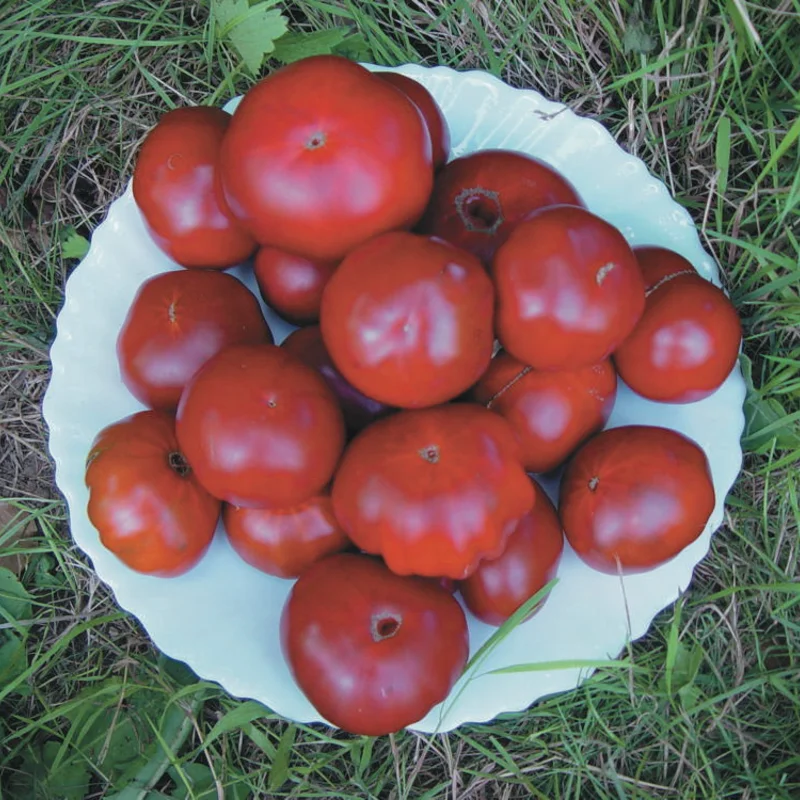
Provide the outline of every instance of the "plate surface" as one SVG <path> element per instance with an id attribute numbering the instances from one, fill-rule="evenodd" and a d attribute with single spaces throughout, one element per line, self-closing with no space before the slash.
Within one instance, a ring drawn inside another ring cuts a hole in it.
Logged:
<path id="1" fill-rule="evenodd" d="M 133 199 L 130 184 L 93 235 L 90 251 L 69 278 L 51 352 L 52 377 L 43 405 L 58 486 L 67 499 L 73 540 L 91 558 L 97 574 L 113 589 L 119 605 L 138 616 L 159 649 L 186 662 L 203 678 L 219 682 L 232 695 L 257 699 L 288 719 L 305 722 L 323 721 L 294 684 L 278 646 L 278 621 L 291 583 L 259 573 L 236 556 L 220 528 L 205 559 L 187 575 L 166 581 L 133 573 L 102 547 L 85 511 L 88 497 L 83 481 L 84 461 L 93 438 L 102 427 L 142 408 L 121 383 L 115 353 L 115 340 L 139 284 L 153 274 L 179 268 L 150 242 Z M 634 423 L 653 424 L 675 429 L 694 439 L 709 456 L 716 493 L 716 505 L 702 536 L 676 558 L 654 571 L 621 580 L 589 570 L 567 546 L 552 595 L 539 614 L 512 632 L 471 674 L 464 676 L 446 702 L 412 727 L 422 732 L 447 731 L 463 723 L 489 720 L 502 712 L 522 710 L 542 696 L 576 687 L 592 670 L 578 667 L 488 676 L 488 671 L 523 663 L 615 659 L 628 641 L 644 635 L 656 614 L 676 599 L 691 581 L 693 568 L 706 555 L 712 534 L 722 523 L 724 500 L 740 470 L 745 385 L 738 366 L 714 395 L 694 404 L 673 406 L 647 402 L 622 386 L 608 427 Z M 693 221 L 642 163 L 619 148 L 605 128 L 532 91 L 514 89 L 487 74 L 407 65 L 396 69 L 425 84 L 441 105 L 452 131 L 452 157 L 491 147 L 525 151 L 548 162 L 573 182 L 590 210 L 617 226 L 631 243 L 665 245 L 686 256 L 703 276 L 719 285 L 717 266 L 701 246 Z M 475 652 L 495 630 L 470 618 L 471 651 Z M 277 342 L 292 329 L 265 308 Z M 239 268 L 231 271 L 254 291 L 253 278 Z"/>

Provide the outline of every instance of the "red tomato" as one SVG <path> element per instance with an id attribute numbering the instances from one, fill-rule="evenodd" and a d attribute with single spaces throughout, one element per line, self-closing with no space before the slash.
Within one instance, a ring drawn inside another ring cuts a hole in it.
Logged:
<path id="1" fill-rule="evenodd" d="M 229 115 L 220 109 L 207 107 L 189 107 L 166 112 L 142 143 L 134 170 L 132 187 L 135 200 L 148 230 L 156 244 L 177 263 L 187 267 L 226 268 L 242 262 L 252 254 L 256 246 L 255 240 L 232 216 L 218 190 L 216 171 L 220 146 L 231 119 Z"/>
<path id="2" fill-rule="evenodd" d="M 537 369 L 573 370 L 596 364 L 609 356 L 633 330 L 644 309 L 644 283 L 634 255 L 621 233 L 608 223 L 584 209 L 571 206 L 556 206 L 535 212 L 518 225 L 497 252 L 494 263 L 494 273 L 498 298 L 497 333 L 501 344 L 515 357 Z"/>
<path id="3" fill-rule="evenodd" d="M 621 377 L 634 391 L 651 400 L 674 403 L 695 402 L 713 393 L 727 378 L 737 361 L 742 331 L 737 311 L 723 291 L 698 275 L 690 263 L 677 253 L 658 247 L 642 247 L 634 249 L 648 289 L 644 314 L 635 329 L 615 351 L 614 360 Z"/>
<path id="4" fill-rule="evenodd" d="M 446 163 L 449 156 L 450 146 L 450 133 L 446 119 L 438 104 L 429 91 L 419 82 L 405 75 L 395 72 L 384 72 L 380 71 L 373 74 L 401 90 L 414 104 L 418 108 L 424 119 L 431 139 L 433 164 L 434 169 L 438 169 Z"/>
<path id="5" fill-rule="evenodd" d="M 604 426 L 610 415 L 615 401 L 617 380 L 615 371 L 609 360 L 577 370 L 559 372 L 534 370 L 503 351 L 493 358 L 489 367 L 472 391 L 472 399 L 506 418 L 516 433 L 522 448 L 522 462 L 528 472 L 547 473 L 562 464 L 581 442 Z"/>
<path id="6" fill-rule="evenodd" d="M 467 625 L 463 610 L 451 594 L 427 579 L 394 575 L 378 560 L 359 554 L 337 554 L 318 561 L 302 574 L 292 588 L 281 617 L 282 652 L 301 690 L 324 719 L 350 733 L 375 736 L 389 734 L 418 721 L 446 697 L 466 666 L 469 648 Z"/>
<path id="7" fill-rule="evenodd" d="M 536 482 L 532 481 L 536 495 L 533 509 L 522 517 L 510 537 L 502 554 L 495 559 L 481 561 L 476 571 L 458 586 L 467 607 L 476 617 L 491 625 L 499 626 L 555 577 L 563 549 L 563 535 L 560 522 L 551 501 Z M 545 598 L 534 610 L 541 608 Z"/>
<path id="8" fill-rule="evenodd" d="M 355 438 L 346 451 L 334 480 L 332 493 L 335 515 L 356 545 L 365 551 L 382 556 L 391 570 L 398 574 L 462 579 L 474 571 L 480 559 L 498 556 L 520 517 L 533 507 L 534 489 L 519 460 L 519 449 L 509 424 L 499 416 L 477 405 L 459 404 L 398 413 L 374 423 Z"/>
<path id="9" fill-rule="evenodd" d="M 281 348 L 271 345 L 234 345 L 223 350 L 206 363 L 188 383 L 181 398 L 177 414 L 177 435 L 182 448 L 202 484 L 215 496 L 234 505 L 249 507 L 285 507 L 304 502 L 322 490 L 330 481 L 344 445 L 344 424 L 335 397 L 320 375 Z"/>
<path id="10" fill-rule="evenodd" d="M 312 260 L 272 247 L 262 247 L 257 252 L 254 263 L 254 273 L 263 301 L 284 318 L 298 326 L 318 322 L 322 294 L 325 286 L 336 267 L 336 262 Z"/>
<path id="11" fill-rule="evenodd" d="M 310 326 L 296 329 L 280 345 L 309 366 L 318 370 L 336 396 L 343 413 L 346 427 L 349 434 L 356 433 L 377 419 L 390 414 L 393 408 L 368 397 L 347 382 L 333 363 L 324 344 L 319 326 Z"/>
<path id="12" fill-rule="evenodd" d="M 272 336 L 255 297 L 241 282 L 228 274 L 203 270 L 166 272 L 146 280 L 139 289 L 129 310 L 117 340 L 117 353 L 122 380 L 134 396 L 147 406 L 172 410 L 176 408 L 186 382 L 210 357 L 231 344 L 272 343 Z"/>
<path id="13" fill-rule="evenodd" d="M 321 493 L 298 505 L 284 508 L 242 508 L 226 504 L 223 507 L 223 519 L 228 538 L 233 548 L 247 563 L 269 574 L 283 578 L 297 577 L 314 562 L 323 557 L 346 549 L 351 544 L 334 516 L 329 493 Z"/>
<path id="14" fill-rule="evenodd" d="M 161 577 L 173 577 L 186 572 L 201 560 L 212 540 L 220 514 L 220 503 L 202 487 L 180 451 L 176 437 L 174 416 L 164 411 L 144 411 L 132 415 L 103 429 L 95 438 L 88 454 L 85 481 L 89 490 L 88 517 L 99 533 L 101 543 L 134 571 Z"/>
<path id="15" fill-rule="evenodd" d="M 673 430 L 656 427 L 631 425 L 603 431 L 582 447 L 568 465 L 560 487 L 559 513 L 567 539 L 580 558 L 597 570 L 612 574 L 629 574 L 649 570 L 674 557 L 702 533 L 715 504 L 715 494 L 707 458 L 697 444 Z"/>
<path id="16" fill-rule="evenodd" d="M 347 380 L 365 394 L 387 404 L 407 408 L 430 406 L 452 399 L 472 385 L 489 365 L 494 341 L 493 318 L 494 291 L 490 280 L 476 258 L 441 241 L 404 232 L 393 232 L 379 236 L 354 250 L 342 263 L 328 283 L 323 296 L 320 322 L 323 339 L 334 363 Z"/>
<path id="17" fill-rule="evenodd" d="M 231 209 L 261 244 L 275 246 L 309 258 L 337 261 L 361 242 L 387 230 L 413 226 L 421 216 L 431 190 L 433 175 L 430 138 L 421 114 L 407 97 L 357 64 L 336 56 L 315 56 L 293 63 L 271 74 L 248 91 L 235 113 L 223 144 L 220 163 L 222 183 Z"/>
<path id="18" fill-rule="evenodd" d="M 422 231 L 442 238 L 476 255 L 488 268 L 497 248 L 525 215 L 539 208 L 559 204 L 584 205 L 574 187 L 555 170 L 542 161 L 522 153 L 502 150 L 482 150 L 453 160 L 437 175 L 429 204 L 420 226 Z"/>

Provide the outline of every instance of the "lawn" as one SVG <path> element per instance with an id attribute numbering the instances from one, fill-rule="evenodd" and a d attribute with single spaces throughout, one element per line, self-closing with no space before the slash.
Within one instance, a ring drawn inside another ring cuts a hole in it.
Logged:
<path id="1" fill-rule="evenodd" d="M 431 737 L 405 732 L 374 740 L 287 722 L 256 703 L 239 701 L 158 653 L 135 618 L 121 611 L 70 538 L 66 509 L 54 483 L 40 403 L 49 378 L 49 353 L 66 278 L 129 176 L 140 140 L 164 110 L 180 105 L 221 102 L 252 85 L 261 53 L 220 19 L 231 0 L 23 0 L 0 7 L 0 692 L 0 798 L 218 798 L 281 797 L 413 798 L 640 798 L 796 800 L 800 795 L 800 548 L 797 480 L 800 446 L 800 0 L 662 0 L 316 0 L 273 2 L 262 32 L 273 31 L 281 59 L 332 47 L 355 58 L 391 65 L 409 62 L 488 70 L 515 86 L 533 88 L 606 125 L 621 146 L 643 159 L 693 217 L 706 249 L 715 256 L 745 329 L 743 366 L 749 382 L 744 468 L 728 500 L 726 519 L 685 595 L 658 616 L 647 636 L 629 646 L 630 670 L 602 669 L 575 691 L 542 700 L 525 712 Z M 268 56 L 262 71 L 279 64 Z"/>

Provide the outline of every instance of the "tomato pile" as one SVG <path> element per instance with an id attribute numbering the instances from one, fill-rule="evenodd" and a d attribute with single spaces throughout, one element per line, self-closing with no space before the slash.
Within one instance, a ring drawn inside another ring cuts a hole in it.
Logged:
<path id="1" fill-rule="evenodd" d="M 586 206 L 574 187 L 551 166 L 527 154 L 492 149 L 450 159 L 448 122 L 424 86 L 404 76 L 370 71 L 340 57 L 318 56 L 281 68 L 252 87 L 232 116 L 211 107 L 184 108 L 166 113 L 142 144 L 133 177 L 133 196 L 152 240 L 183 269 L 156 275 L 140 286 L 119 334 L 117 349 L 121 380 L 146 409 L 102 430 L 87 458 L 88 513 L 105 546 L 134 571 L 167 577 L 183 574 L 203 559 L 221 517 L 230 546 L 252 567 L 293 583 L 281 619 L 281 648 L 298 685 L 325 719 L 351 732 L 378 735 L 412 724 L 445 698 L 464 669 L 469 651 L 467 614 L 498 626 L 555 577 L 566 543 L 593 569 L 620 575 L 656 568 L 700 536 L 716 502 L 708 462 L 700 446 L 670 429 L 640 425 L 606 429 L 620 378 L 644 398 L 667 403 L 691 403 L 716 391 L 735 365 L 741 333 L 737 314 L 724 293 L 699 276 L 681 255 L 659 247 L 630 247 L 620 232 Z M 298 329 L 277 345 L 254 294 L 224 269 L 249 264 L 264 302 Z M 534 476 L 564 470 L 555 507 Z"/>

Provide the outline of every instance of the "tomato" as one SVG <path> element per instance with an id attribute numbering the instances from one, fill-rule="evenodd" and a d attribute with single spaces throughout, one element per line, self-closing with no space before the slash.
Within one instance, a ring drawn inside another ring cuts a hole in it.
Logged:
<path id="1" fill-rule="evenodd" d="M 420 83 L 414 79 L 400 73 L 379 71 L 373 74 L 402 91 L 414 104 L 418 108 L 424 119 L 430 136 L 432 148 L 432 156 L 434 169 L 438 169 L 448 161 L 450 147 L 450 133 L 446 119 L 438 104 L 429 91 Z"/>
<path id="2" fill-rule="evenodd" d="M 308 258 L 338 260 L 360 243 L 384 231 L 413 226 L 421 216 L 431 190 L 433 177 L 430 138 L 423 119 L 414 104 L 401 92 L 357 64 L 336 56 L 316 56 L 297 61 L 269 75 L 249 90 L 235 112 L 222 147 L 220 163 L 222 186 L 231 209 L 261 244 L 278 247 Z"/>
<path id="3" fill-rule="evenodd" d="M 499 626 L 527 601 L 549 583 L 556 575 L 563 548 L 563 533 L 556 511 L 546 494 L 536 482 L 532 481 L 536 496 L 533 509 L 521 518 L 508 540 L 503 552 L 498 558 L 482 560 L 474 574 L 457 584 L 467 607 L 476 617 L 491 625 Z M 533 611 L 539 610 L 546 598 Z"/>
<path id="4" fill-rule="evenodd" d="M 463 579 L 473 572 L 481 558 L 497 557 L 520 517 L 532 508 L 535 497 L 531 483 L 519 460 L 519 448 L 507 421 L 477 405 L 456 404 L 412 411 L 402 411 L 372 424 L 358 435 L 347 448 L 334 480 L 332 494 L 335 515 L 354 543 L 364 551 L 382 556 L 394 573 Z"/>
<path id="5" fill-rule="evenodd" d="M 696 443 L 673 430 L 650 426 L 630 425 L 603 431 L 583 446 L 567 466 L 560 488 L 559 513 L 567 539 L 580 558 L 595 569 L 612 574 L 641 572 L 656 567 L 674 557 L 702 534 L 715 504 L 715 495 L 707 457 Z"/>
<path id="6" fill-rule="evenodd" d="M 265 345 L 236 345 L 226 348 L 207 362 L 188 383 L 181 398 L 177 413 L 177 436 L 182 448 L 202 484 L 215 496 L 231 504 L 246 507 L 285 507 L 304 502 L 322 490 L 330 481 L 344 445 L 344 424 L 335 397 L 321 376 L 280 347 Z"/>
<path id="7" fill-rule="evenodd" d="M 318 370 L 336 396 L 343 413 L 346 428 L 349 434 L 353 435 L 374 421 L 392 412 L 393 408 L 366 396 L 346 381 L 333 363 L 322 339 L 321 331 L 318 325 L 295 329 L 280 345 L 308 365 Z"/>
<path id="8" fill-rule="evenodd" d="M 396 576 L 378 560 L 359 554 L 337 554 L 318 561 L 305 571 L 294 585 L 283 610 L 281 621 L 281 648 L 297 684 L 315 708 L 328 722 L 354 734 L 377 736 L 391 733 L 417 722 L 446 697 L 466 666 L 469 648 L 467 624 L 463 610 L 451 594 L 428 579 Z"/>
<path id="9" fill-rule="evenodd" d="M 609 356 L 631 332 L 642 314 L 645 302 L 644 284 L 635 256 L 620 232 L 607 222 L 582 208 L 570 206 L 557 206 L 536 211 L 518 225 L 497 252 L 493 267 L 498 299 L 497 316 L 497 335 L 504 348 L 518 359 L 538 369 L 573 370 L 596 364 Z"/>
<path id="10" fill-rule="evenodd" d="M 226 504 L 223 507 L 223 521 L 231 546 L 247 563 L 266 573 L 283 578 L 297 577 L 314 562 L 323 557 L 346 549 L 351 544 L 334 516 L 329 493 L 323 492 L 296 506 L 281 508 L 242 508 Z"/>
<path id="11" fill-rule="evenodd" d="M 389 405 L 408 408 L 430 406 L 450 400 L 471 386 L 489 365 L 494 341 L 493 322 L 494 291 L 490 280 L 475 257 L 441 241 L 404 232 L 391 232 L 373 239 L 349 253 L 330 280 L 323 295 L 320 323 L 323 339 L 333 361 L 344 377 L 363 393 Z"/>
<path id="12" fill-rule="evenodd" d="M 647 286 L 647 296 L 644 314 L 636 327 L 614 353 L 614 360 L 621 377 L 634 391 L 651 400 L 673 403 L 684 403 L 697 401 L 713 393 L 727 378 L 737 361 L 742 331 L 737 311 L 724 292 L 697 274 L 690 262 L 675 252 L 660 247 L 640 247 L 634 249 Z"/>
<path id="13" fill-rule="evenodd" d="M 516 433 L 521 444 L 523 464 L 528 472 L 546 473 L 561 465 L 583 440 L 603 427 L 609 418 L 615 401 L 617 381 L 616 373 L 610 361 L 606 360 L 592 366 L 570 371 L 550 371 L 536 370 L 502 351 L 493 358 L 488 369 L 473 389 L 471 398 L 506 418 Z"/>
<path id="14" fill-rule="evenodd" d="M 226 268 L 242 262 L 252 254 L 256 246 L 255 240 L 233 217 L 218 190 L 217 164 L 221 143 L 231 120 L 230 116 L 220 109 L 207 107 L 179 108 L 165 113 L 143 141 L 134 169 L 132 185 L 133 195 L 149 233 L 158 247 L 179 264 L 186 267 Z"/>
<path id="15" fill-rule="evenodd" d="M 199 562 L 211 543 L 220 513 L 220 503 L 201 486 L 180 450 L 176 437 L 174 416 L 164 411 L 150 410 L 136 413 L 105 428 L 95 437 L 87 458 L 85 480 L 89 493 L 87 512 L 89 519 L 98 531 L 101 543 L 126 565 L 137 572 L 163 577 L 172 577 L 185 573 Z"/>
<path id="16" fill-rule="evenodd" d="M 337 266 L 335 262 L 308 259 L 273 247 L 263 247 L 258 250 L 254 262 L 254 273 L 263 301 L 284 318 L 298 326 L 318 322 L 323 289 Z"/>
<path id="17" fill-rule="evenodd" d="M 554 169 L 539 159 L 514 151 L 487 149 L 452 160 L 437 175 L 430 201 L 420 226 L 420 231 L 440 237 L 474 254 L 489 268 L 496 250 L 523 217 L 536 209 L 557 204 L 584 205 L 574 187 Z"/>
<path id="18" fill-rule="evenodd" d="M 241 282 L 228 274 L 203 270 L 166 272 L 146 280 L 139 289 L 128 312 L 117 340 L 117 353 L 122 380 L 134 396 L 147 406 L 172 410 L 176 408 L 186 382 L 213 355 L 231 344 L 272 343 L 272 336 L 255 297 Z"/>

